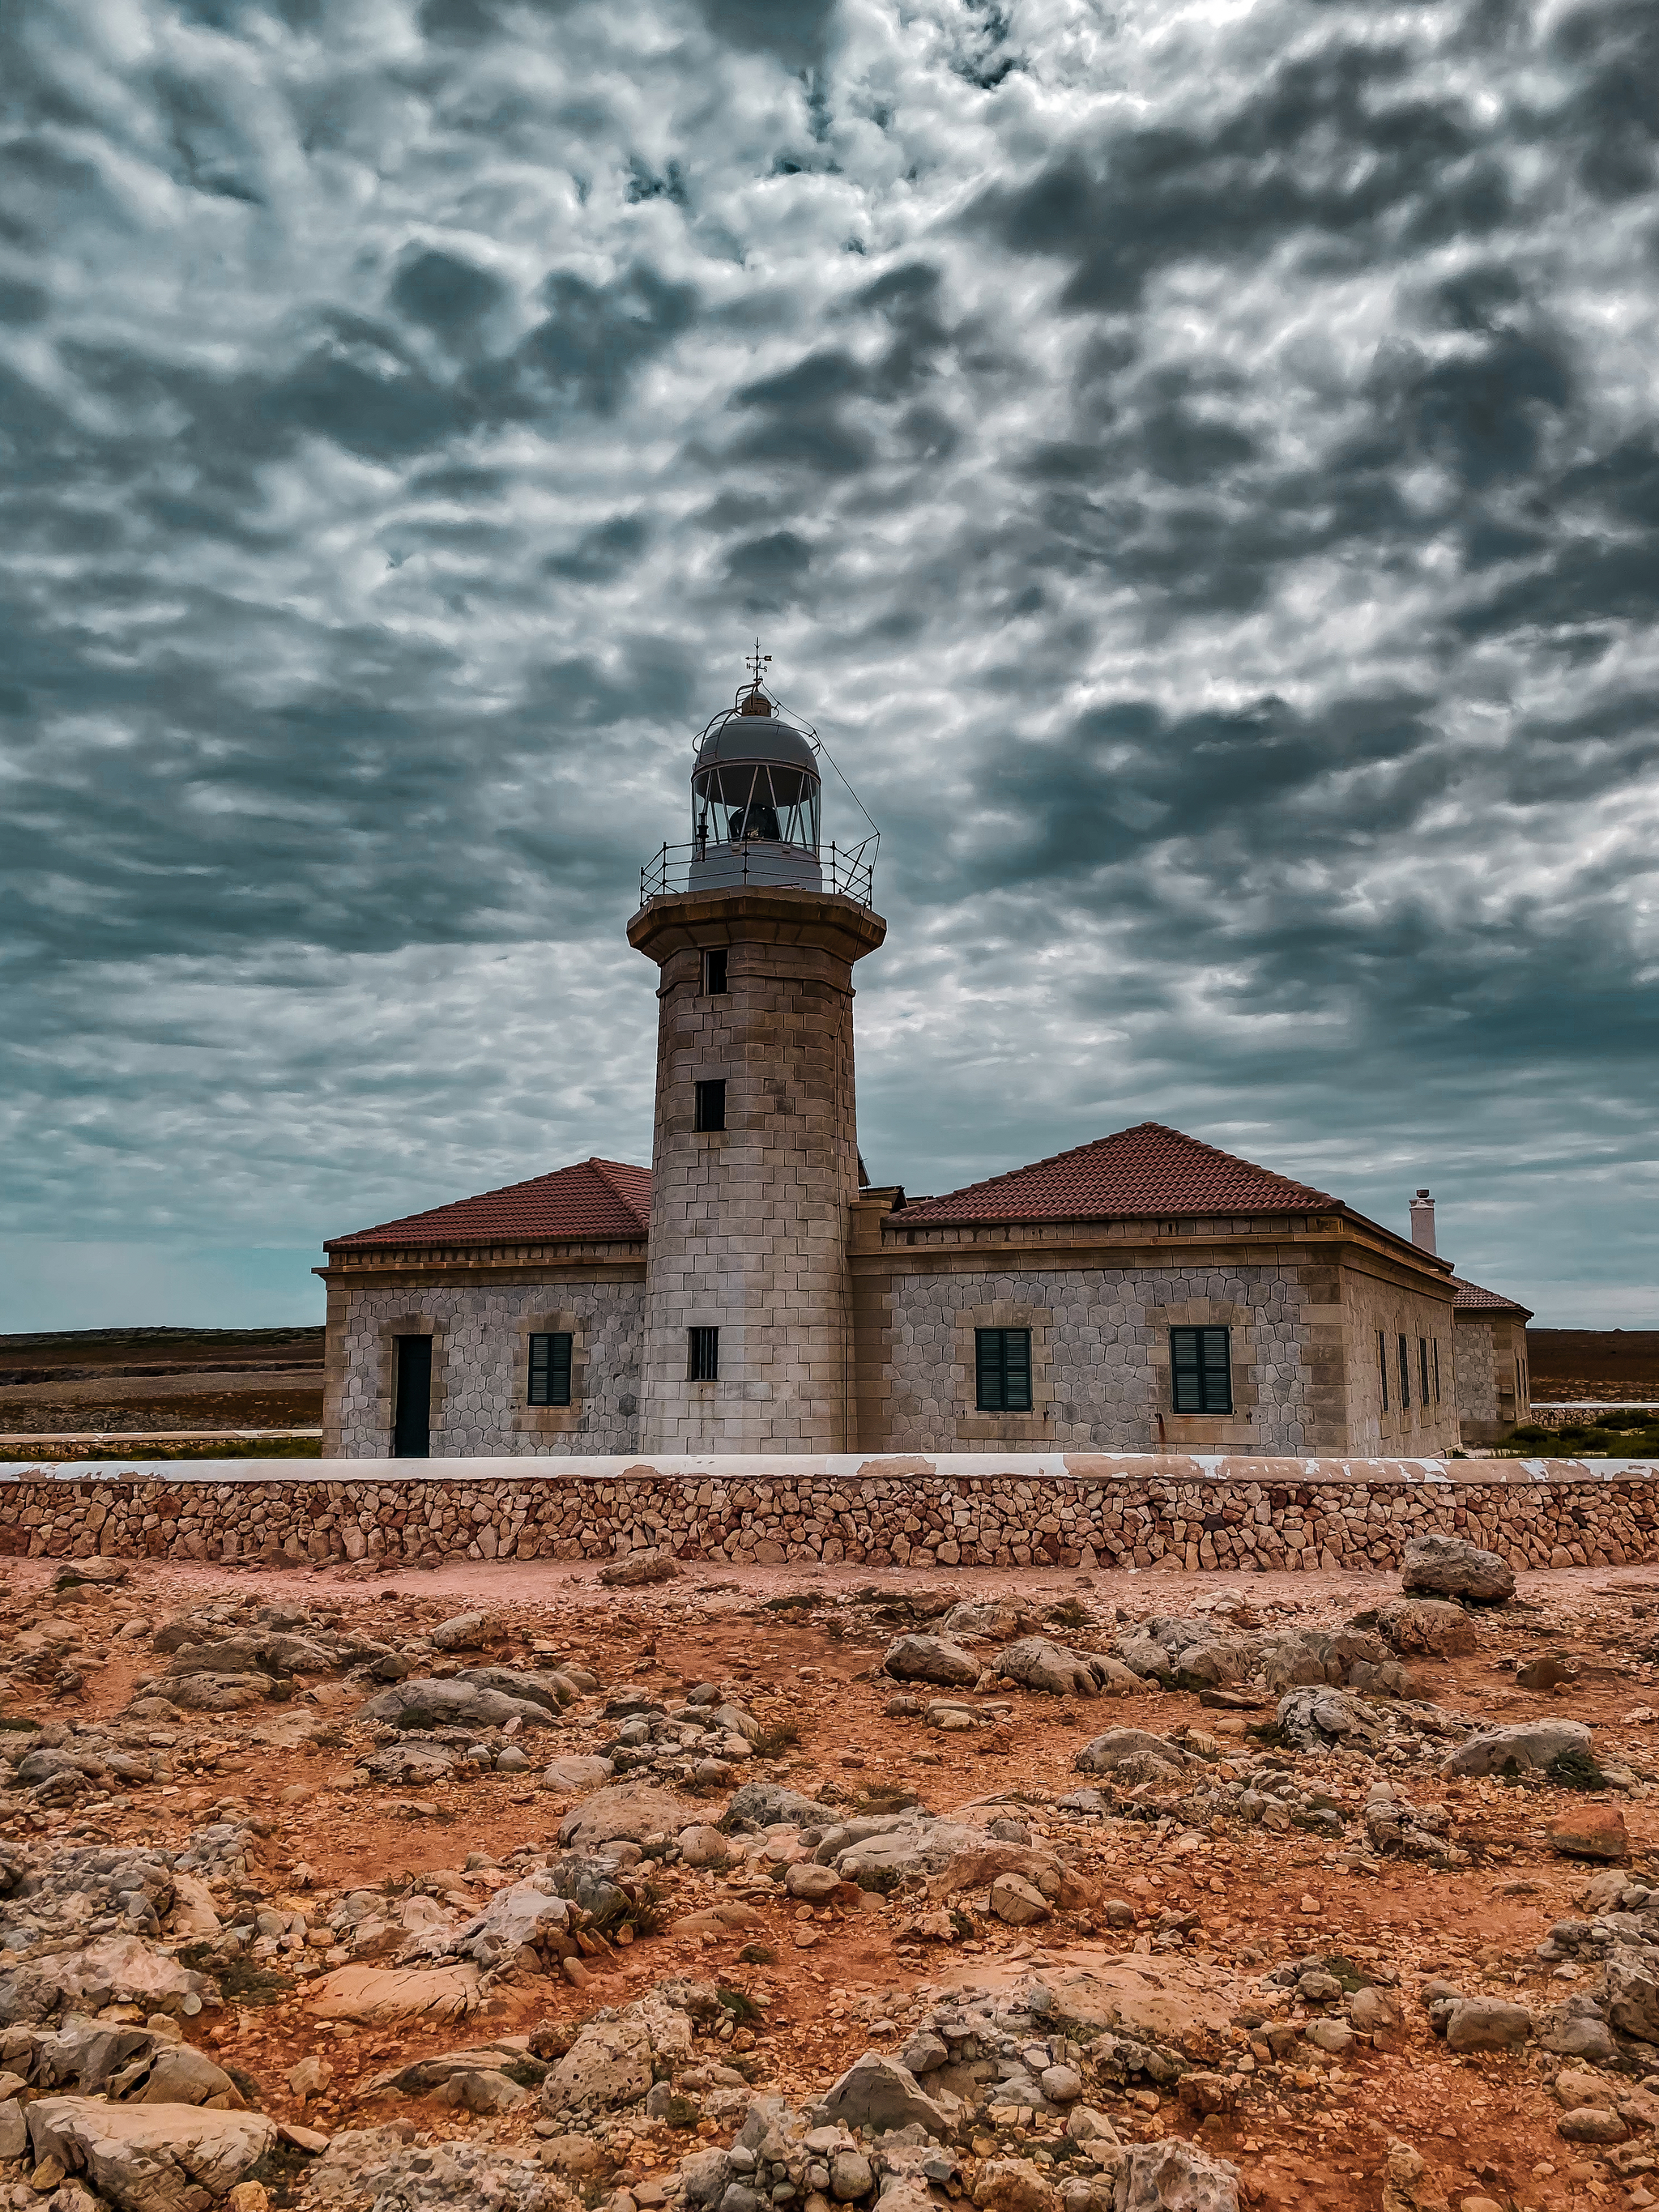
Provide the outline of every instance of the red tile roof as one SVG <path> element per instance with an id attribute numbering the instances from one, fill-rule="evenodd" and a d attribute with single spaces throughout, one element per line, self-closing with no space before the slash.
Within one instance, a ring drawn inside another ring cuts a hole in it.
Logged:
<path id="1" fill-rule="evenodd" d="M 376 1247 L 440 1247 L 574 1239 L 638 1239 L 647 1231 L 652 1176 L 649 1169 L 592 1158 L 585 1161 L 538 1177 L 325 1242 L 325 1251 Z"/>
<path id="2" fill-rule="evenodd" d="M 1454 1274 L 1449 1279 L 1455 1291 L 1454 1310 L 1457 1312 L 1480 1310 L 1513 1312 L 1530 1319 L 1532 1310 L 1510 1298 L 1457 1277 Z"/>
<path id="3" fill-rule="evenodd" d="M 1128 1217 L 1278 1214 L 1340 1209 L 1340 1200 L 1153 1122 L 1147 1122 L 944 1196 L 917 1201 L 896 1218 L 905 1225 L 1088 1220 Z"/>

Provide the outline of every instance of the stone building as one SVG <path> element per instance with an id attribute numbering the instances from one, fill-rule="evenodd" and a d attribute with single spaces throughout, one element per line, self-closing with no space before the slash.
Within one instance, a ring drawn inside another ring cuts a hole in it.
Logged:
<path id="1" fill-rule="evenodd" d="M 691 840 L 662 851 L 646 872 L 628 936 L 659 974 L 653 1169 L 597 1158 L 328 1243 L 325 1455 L 913 1453 L 996 1449 L 1437 1455 L 1460 1442 L 1462 1314 L 1449 1263 L 1328 1194 L 1150 1122 L 946 1195 L 918 1200 L 864 1178 L 855 1134 L 853 969 L 883 944 L 866 847 L 850 854 L 820 842 L 820 780 L 813 735 L 784 720 L 757 679 L 702 732 L 691 775 Z"/>
<path id="2" fill-rule="evenodd" d="M 1489 1445 L 1504 1440 L 1530 1415 L 1530 1382 L 1526 1328 L 1533 1312 L 1517 1302 L 1454 1274 L 1449 1279 L 1455 1292 L 1453 1304 L 1455 1362 L 1457 1381 L 1456 1408 L 1462 1445 Z M 1412 1241 L 1431 1254 L 1437 1252 L 1434 1200 L 1427 1188 L 1419 1188 L 1410 1204 Z"/>

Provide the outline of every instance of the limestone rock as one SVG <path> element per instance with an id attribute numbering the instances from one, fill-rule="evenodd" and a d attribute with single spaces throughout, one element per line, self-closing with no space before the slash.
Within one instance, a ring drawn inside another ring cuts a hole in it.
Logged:
<path id="1" fill-rule="evenodd" d="M 275 1686 L 274 1678 L 262 1674 L 227 1674 L 198 1672 L 166 1682 L 166 1698 L 181 1711 L 210 1713 L 236 1711 L 267 1700 Z"/>
<path id="2" fill-rule="evenodd" d="M 562 1850 L 586 1852 L 603 1844 L 620 1840 L 640 1842 L 654 1834 L 678 1835 L 688 1826 L 700 1825 L 698 1807 L 673 1796 L 671 1792 L 644 1784 L 622 1782 L 603 1787 L 568 1814 L 560 1825 L 558 1838 Z"/>
<path id="3" fill-rule="evenodd" d="M 309 1984 L 306 2002 L 319 2018 L 349 2020 L 377 2025 L 422 2017 L 458 2018 L 480 2002 L 479 1969 L 470 1962 L 384 1969 L 354 1964 L 343 1966 Z"/>
<path id="4" fill-rule="evenodd" d="M 600 1570 L 597 1579 L 605 1587 L 637 1587 L 653 1584 L 678 1577 L 681 1571 L 671 1553 L 654 1547 L 627 1553 Z"/>
<path id="5" fill-rule="evenodd" d="M 1593 2144 L 1614 2144 L 1625 2142 L 1630 2131 L 1617 2112 L 1606 2107 L 1590 2106 L 1564 2112 L 1556 2124 L 1558 2131 L 1565 2141 Z"/>
<path id="6" fill-rule="evenodd" d="M 1278 1725 L 1287 1740 L 1303 1750 L 1318 1751 L 1337 1745 L 1364 1751 L 1376 1748 L 1384 1739 L 1388 1731 L 1385 1715 L 1351 1692 L 1330 1687 L 1301 1687 L 1291 1690 L 1280 1699 L 1277 1712 Z"/>
<path id="7" fill-rule="evenodd" d="M 1160 1956 L 1157 1960 L 1126 1954 L 1085 1970 L 1048 1969 L 1031 1978 L 1031 2009 L 1054 2027 L 1098 2049 L 1104 2031 L 1163 2049 L 1177 2051 L 1198 2064 L 1212 2064 L 1226 2052 L 1233 2009 L 1229 1984 L 1223 1976 L 1195 1961 Z"/>
<path id="8" fill-rule="evenodd" d="M 362 2099 L 381 2098 L 392 2095 L 422 2096 L 438 2089 L 454 2075 L 469 2072 L 501 2072 L 510 2067 L 519 2071 L 541 2072 L 540 2062 L 531 2059 L 527 2039 L 521 2038 L 464 2048 L 427 2057 L 382 2073 L 362 2083 L 357 2094 Z"/>
<path id="9" fill-rule="evenodd" d="M 1382 2212 L 1448 2212 L 1446 2201 L 1434 2191 L 1424 2158 L 1413 2147 L 1399 2138 L 1391 2138 L 1389 2143 L 1383 2173 Z"/>
<path id="10" fill-rule="evenodd" d="M 981 1665 L 963 1645 L 946 1637 L 913 1632 L 898 1638 L 888 1650 L 883 1663 L 884 1672 L 900 1680 L 918 1680 L 950 1686 L 972 1686 L 979 1681 Z"/>
<path id="11" fill-rule="evenodd" d="M 275 2144 L 276 2125 L 263 2115 L 164 2104 L 137 2106 L 74 2096 L 40 2099 L 27 2108 L 30 2151 L 38 2163 L 54 2158 L 67 2174 L 84 2175 L 94 2189 L 124 2212 L 195 2212 L 226 2195 Z"/>
<path id="12" fill-rule="evenodd" d="M 653 2079 L 652 2044 L 647 2023 L 638 2018 L 588 2021 L 568 2051 L 558 2060 L 542 2084 L 541 2099 L 544 2110 L 552 2116 L 586 2109 L 605 2110 L 640 2102 L 650 2090 Z"/>
<path id="13" fill-rule="evenodd" d="M 1129 2146 L 1124 2152 L 1115 2176 L 1113 2212 L 1238 2212 L 1237 2171 L 1230 2163 L 1212 2158 L 1177 2138 Z"/>
<path id="14" fill-rule="evenodd" d="M 1549 1821 L 1546 1832 L 1549 1849 L 1559 1856 L 1601 1861 L 1622 1861 L 1629 1856 L 1629 1839 L 1622 1811 L 1615 1805 L 1592 1802 L 1572 1809 Z"/>
<path id="15" fill-rule="evenodd" d="M 953 1638 L 1012 1639 L 1036 1630 L 1038 1620 L 1037 1613 L 1011 1599 L 996 1598 L 963 1601 L 952 1607 L 939 1625 L 944 1635 Z"/>
<path id="16" fill-rule="evenodd" d="M 931 2136 L 947 2136 L 951 2124 L 943 2111 L 929 2098 L 907 2068 L 878 2051 L 865 2052 L 831 2087 L 822 2101 L 826 2119 L 850 2129 L 871 2128 L 884 2130 L 920 2124 Z"/>
<path id="17" fill-rule="evenodd" d="M 487 1642 L 488 1614 L 482 1611 L 470 1611 L 453 1617 L 436 1626 L 430 1632 L 428 1640 L 438 1650 L 451 1651 L 479 1649 Z"/>
<path id="18" fill-rule="evenodd" d="M 1456 1537 L 1425 1534 L 1411 1540 L 1401 1562 L 1401 1587 L 1408 1593 L 1461 1599 L 1481 1604 L 1503 1602 L 1513 1596 L 1516 1586 L 1515 1571 L 1505 1559 Z"/>
<path id="19" fill-rule="evenodd" d="M 989 1899 L 991 1911 L 998 1918 L 1012 1926 L 1026 1926 L 1052 1917 L 1052 1907 L 1036 1887 L 1016 1874 L 1002 1874 L 992 1884 Z"/>
<path id="20" fill-rule="evenodd" d="M 459 1677 L 443 1680 L 416 1676 L 384 1688 L 370 1698 L 358 1711 L 359 1720 L 384 1722 L 402 1729 L 421 1729 L 441 1725 L 483 1729 L 501 1726 L 516 1717 L 525 1728 L 552 1725 L 552 1716 L 543 1704 L 526 1698 L 519 1698 Z"/>
<path id="21" fill-rule="evenodd" d="M 992 1672 L 1031 1689 L 1060 1696 L 1073 1695 L 1092 1698 L 1101 1693 L 1111 1679 L 1107 1662 L 1041 1636 L 1030 1636 L 1010 1644 L 997 1653 L 991 1663 Z"/>
<path id="22" fill-rule="evenodd" d="M 988 2159 L 981 2166 L 974 2187 L 971 2202 L 983 2212 L 1060 2212 L 1060 2197 L 1055 2188 L 1032 2160 L 1018 2159 Z"/>
<path id="23" fill-rule="evenodd" d="M 92 2013 L 114 2003 L 140 2003 L 147 2009 L 193 2017 L 215 1986 L 204 1975 L 181 1967 L 174 1959 L 135 1936 L 111 1934 L 54 1962 L 52 1972 L 62 1991 L 81 2008 Z"/>
<path id="24" fill-rule="evenodd" d="M 1097 1737 L 1080 1748 L 1073 1760 L 1075 1770 L 1088 1772 L 1109 1772 L 1129 1783 L 1178 1779 L 1194 1761 L 1182 1748 L 1146 1730 L 1115 1728 Z"/>
<path id="25" fill-rule="evenodd" d="M 556 1758 L 545 1769 L 542 1778 L 542 1787 L 568 1795 L 575 1795 L 597 1788 L 612 1778 L 615 1770 L 611 1759 L 595 1755 L 574 1753 Z"/>
<path id="26" fill-rule="evenodd" d="M 785 1825 L 807 1828 L 827 1828 L 835 1825 L 840 1817 L 834 1808 L 775 1784 L 747 1783 L 735 1791 L 719 1825 L 729 1833 L 748 1829 L 762 1830 Z"/>
<path id="27" fill-rule="evenodd" d="M 1443 1760 L 1440 1770 L 1443 1775 L 1481 1777 L 1508 1771 L 1547 1771 L 1556 1759 L 1569 1754 L 1588 1755 L 1592 1740 L 1590 1728 L 1573 1720 L 1534 1722 L 1481 1731 L 1466 1739 Z"/>
<path id="28" fill-rule="evenodd" d="M 1487 2050 L 1520 2051 L 1534 2029 L 1532 2015 L 1526 2008 L 1492 1998 L 1478 1997 L 1459 2000 L 1446 2021 L 1445 2040 L 1449 2050 L 1458 2052 Z"/>
<path id="29" fill-rule="evenodd" d="M 1477 1648 L 1478 1638 L 1474 1620 L 1462 1606 L 1432 1598 L 1401 1598 L 1381 1607 L 1376 1615 L 1376 1631 L 1395 1651 L 1405 1656 L 1445 1657 L 1469 1655 Z"/>

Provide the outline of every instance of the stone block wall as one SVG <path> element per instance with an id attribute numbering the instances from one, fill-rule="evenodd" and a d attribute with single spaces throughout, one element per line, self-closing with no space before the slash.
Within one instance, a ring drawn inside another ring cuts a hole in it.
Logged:
<path id="1" fill-rule="evenodd" d="M 1346 1263 L 1341 1271 L 1348 1371 L 1348 1430 L 1352 1449 L 1369 1454 L 1432 1454 L 1455 1449 L 1460 1442 L 1451 1291 L 1439 1283 L 1431 1291 L 1401 1268 L 1376 1260 L 1369 1268 Z M 1408 1402 L 1403 1402 L 1398 1367 L 1401 1336 L 1406 1339 L 1409 1377 Z M 1419 1343 L 1430 1347 L 1430 1395 L 1425 1403 L 1421 1385 Z M 1383 1407 L 1378 1333 L 1385 1339 L 1389 1367 L 1388 1405 Z M 1434 1395 L 1435 1359 L 1437 1346 L 1439 1395 Z"/>
<path id="2" fill-rule="evenodd" d="M 684 1559 L 747 1565 L 901 1565 L 928 1568 L 1105 1565 L 1224 1571 L 1394 1568 L 1412 1536 L 1431 1530 L 1462 1535 L 1526 1567 L 1607 1566 L 1659 1557 L 1659 1467 L 1645 1462 L 1513 1462 L 1453 1469 L 1431 1462 L 1254 1458 L 1212 1461 L 1056 1453 L 902 1457 L 812 1456 L 642 1462 L 619 1456 L 526 1467 L 491 1461 L 423 1462 L 421 1474 L 364 1474 L 337 1461 L 284 1476 L 244 1462 L 169 1468 L 21 1468 L 0 1474 L 0 1553 L 250 1561 L 586 1559 L 663 1545 Z"/>
<path id="3" fill-rule="evenodd" d="M 470 1285 L 445 1281 L 353 1286 L 345 1292 L 339 1375 L 331 1384 L 329 1413 L 337 1415 L 337 1435 L 325 1436 L 344 1459 L 386 1460 L 391 1453 L 395 1337 L 430 1333 L 433 1338 L 432 1450 L 434 1455 L 501 1454 L 532 1456 L 629 1451 L 636 1443 L 645 1292 L 642 1267 L 635 1279 L 553 1275 L 540 1283 Z M 572 1404 L 565 1409 L 528 1406 L 528 1337 L 532 1331 L 568 1330 L 573 1336 Z"/>
<path id="4" fill-rule="evenodd" d="M 857 1194 L 852 962 L 879 939 L 880 926 L 846 898 L 736 892 L 655 902 L 629 933 L 662 965 L 641 1438 L 649 1449 L 672 1451 L 836 1450 L 849 1441 L 852 1349 L 846 1249 L 848 1212 Z M 689 1377 L 689 1331 L 719 1330 L 719 1377 L 706 1382 Z M 694 1126 L 696 1083 L 725 1082 L 725 1127 L 700 1133 Z M 727 989 L 715 995 L 702 991 L 702 955 L 713 946 L 727 950 Z"/>
<path id="5" fill-rule="evenodd" d="M 872 1447 L 925 1451 L 971 1450 L 992 1443 L 1136 1451 L 1155 1444 L 1160 1413 L 1169 1443 L 1212 1449 L 1295 1450 L 1319 1444 L 1309 1409 L 1315 1374 L 1306 1291 L 1297 1272 L 1238 1265 L 1231 1267 L 1028 1269 L 895 1273 L 878 1322 L 885 1344 L 860 1349 L 860 1433 Z M 1226 1325 L 1231 1332 L 1234 1413 L 1231 1417 L 1176 1417 L 1171 1411 L 1168 1332 L 1173 1325 Z M 980 1327 L 1027 1327 L 1031 1334 L 1033 1410 L 1028 1414 L 986 1414 L 975 1409 L 975 1331 Z"/>

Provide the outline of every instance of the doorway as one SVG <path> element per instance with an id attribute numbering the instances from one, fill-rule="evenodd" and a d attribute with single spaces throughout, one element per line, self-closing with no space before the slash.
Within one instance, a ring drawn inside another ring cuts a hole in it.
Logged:
<path id="1" fill-rule="evenodd" d="M 396 1354 L 392 1457 L 430 1457 L 431 1354 L 432 1340 L 429 1335 L 400 1335 L 394 1340 Z"/>

